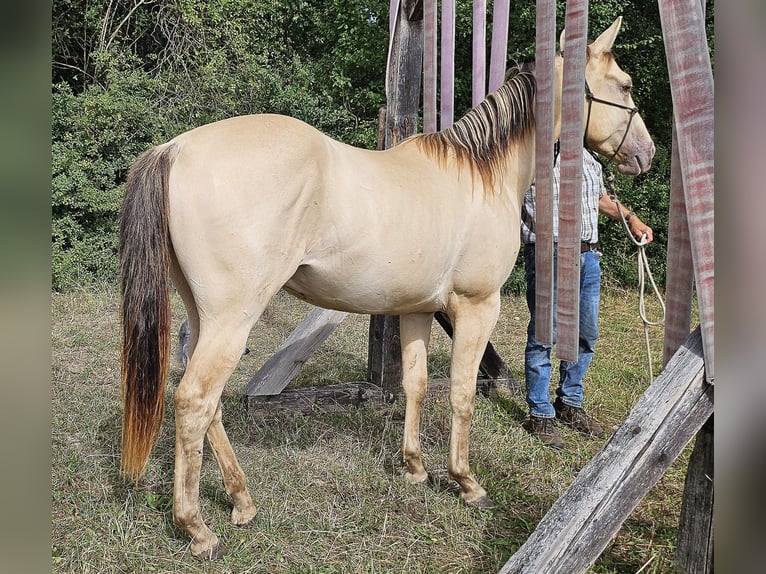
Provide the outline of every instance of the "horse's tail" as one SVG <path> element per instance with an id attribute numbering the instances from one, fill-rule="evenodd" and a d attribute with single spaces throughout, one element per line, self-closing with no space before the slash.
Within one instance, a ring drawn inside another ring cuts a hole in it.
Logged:
<path id="1" fill-rule="evenodd" d="M 135 163 L 129 172 L 120 223 L 119 246 L 121 282 L 122 364 L 122 383 L 123 407 L 121 473 L 137 482 L 143 474 L 150 452 L 157 438 L 164 414 L 165 381 L 168 369 L 170 342 L 169 268 L 171 247 L 168 223 L 168 186 L 169 172 L 177 154 L 177 145 L 171 144 L 156 147 L 143 154 Z"/>

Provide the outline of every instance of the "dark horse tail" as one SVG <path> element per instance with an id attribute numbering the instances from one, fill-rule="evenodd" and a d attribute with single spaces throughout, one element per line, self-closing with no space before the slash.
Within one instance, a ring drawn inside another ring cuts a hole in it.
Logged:
<path id="1" fill-rule="evenodd" d="M 177 147 L 173 144 L 156 147 L 143 154 L 135 163 L 129 173 L 120 221 L 119 246 L 121 282 L 122 373 L 123 415 L 121 473 L 137 482 L 143 475 L 150 452 L 158 436 L 164 413 L 165 381 L 168 369 L 170 345 L 170 314 L 169 289 L 170 243 L 168 221 L 168 186 L 169 172 L 177 153 Z"/>

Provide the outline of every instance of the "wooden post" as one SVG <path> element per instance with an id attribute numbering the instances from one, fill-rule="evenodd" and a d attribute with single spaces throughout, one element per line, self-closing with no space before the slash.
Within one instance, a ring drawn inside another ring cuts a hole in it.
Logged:
<path id="1" fill-rule="evenodd" d="M 398 13 L 392 16 L 392 34 L 388 66 L 385 147 L 390 148 L 417 132 L 420 88 L 423 60 L 423 11 L 422 0 L 404 0 L 400 2 L 392 2 L 392 6 L 399 5 Z M 402 367 L 398 317 L 372 315 L 370 321 L 368 352 L 368 381 L 382 386 L 384 399 L 394 400 L 401 390 Z"/>
<path id="2" fill-rule="evenodd" d="M 689 463 L 684 489 L 684 495 L 678 532 L 675 556 L 676 573 L 681 574 L 713 574 L 713 482 L 714 466 L 713 417 L 712 415 L 697 435 L 695 445 Z"/>
<path id="3" fill-rule="evenodd" d="M 417 132 L 423 55 L 423 21 L 422 0 L 402 0 L 393 29 L 387 72 L 387 102 L 385 148 L 390 148 Z"/>

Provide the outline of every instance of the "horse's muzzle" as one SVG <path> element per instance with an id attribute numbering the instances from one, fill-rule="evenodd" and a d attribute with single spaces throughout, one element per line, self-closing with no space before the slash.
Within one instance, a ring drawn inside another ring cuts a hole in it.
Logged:
<path id="1" fill-rule="evenodd" d="M 632 153 L 618 154 L 623 156 L 617 158 L 617 167 L 619 172 L 625 175 L 636 176 L 649 170 L 656 150 L 653 141 L 647 150 L 637 150 Z"/>

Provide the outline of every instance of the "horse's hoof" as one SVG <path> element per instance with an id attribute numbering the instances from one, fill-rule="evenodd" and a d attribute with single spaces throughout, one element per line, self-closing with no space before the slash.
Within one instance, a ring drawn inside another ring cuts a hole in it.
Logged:
<path id="1" fill-rule="evenodd" d="M 244 525 L 251 521 L 257 512 L 255 506 L 252 506 L 243 510 L 238 510 L 237 508 L 233 508 L 231 517 L 233 524 L 238 525 Z"/>
<path id="2" fill-rule="evenodd" d="M 496 506 L 493 500 L 486 495 L 485 495 L 473 500 L 465 500 L 465 503 L 469 506 L 481 509 L 492 509 Z"/>
<path id="3" fill-rule="evenodd" d="M 216 560 L 224 556 L 227 552 L 227 550 L 223 544 L 219 541 L 210 549 L 202 552 L 198 554 L 191 554 L 197 560 L 203 562 Z"/>
<path id="4" fill-rule="evenodd" d="M 404 478 L 407 483 L 415 485 L 428 483 L 429 478 L 428 472 L 426 472 L 415 474 L 408 472 L 404 473 Z"/>

